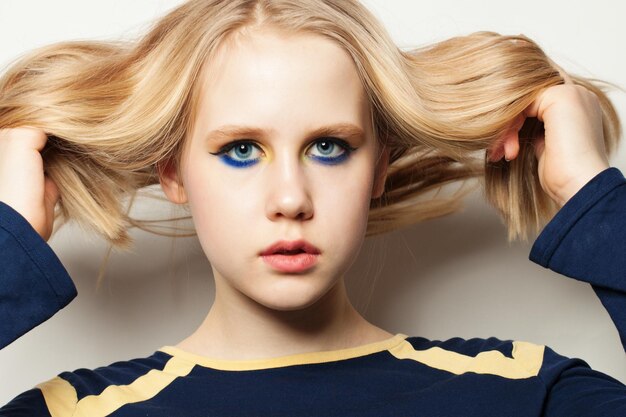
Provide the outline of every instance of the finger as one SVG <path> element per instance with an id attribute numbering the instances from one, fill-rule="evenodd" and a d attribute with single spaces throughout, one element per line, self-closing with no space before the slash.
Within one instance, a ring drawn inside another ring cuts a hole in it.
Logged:
<path id="1" fill-rule="evenodd" d="M 545 139 L 544 137 L 540 137 L 532 142 L 533 144 L 534 152 L 537 159 L 538 160 L 540 160 L 543 154 L 545 147 Z"/>
<path id="2" fill-rule="evenodd" d="M 56 205 L 60 199 L 60 194 L 58 188 L 54 182 L 50 178 L 46 176 L 44 180 L 44 202 L 48 215 L 53 214 Z"/>
<path id="3" fill-rule="evenodd" d="M 547 101 L 548 91 L 553 90 L 555 86 L 547 87 L 542 90 L 534 101 L 524 110 L 523 114 L 527 117 L 534 117 L 538 119 L 543 122 L 543 113 L 547 108 L 549 103 Z M 562 70 L 559 70 L 560 75 L 564 80 L 564 84 L 575 85 L 574 81 L 567 73 Z"/>
<path id="4" fill-rule="evenodd" d="M 546 99 L 547 95 L 547 91 L 549 91 L 551 87 L 547 87 L 541 91 L 532 103 L 524 110 L 523 114 L 527 117 L 533 117 L 538 119 L 538 120 L 543 122 L 543 113 L 547 104 Z"/>
<path id="5" fill-rule="evenodd" d="M 491 162 L 496 162 L 500 160 L 504 157 L 504 148 L 501 144 L 498 146 L 496 145 L 489 149 L 487 154 L 488 156 L 488 161 Z"/>
<path id="6" fill-rule="evenodd" d="M 518 157 L 520 147 L 519 144 L 519 136 L 517 131 L 511 131 L 506 135 L 504 142 L 504 153 L 506 161 L 510 161 Z"/>
<path id="7" fill-rule="evenodd" d="M 519 149 L 519 132 L 523 125 L 526 119 L 523 113 L 517 116 L 511 123 L 510 126 L 497 141 L 493 144 L 489 150 L 489 161 L 496 162 L 505 157 L 509 161 L 513 159 L 517 156 Z"/>
<path id="8" fill-rule="evenodd" d="M 22 143 L 27 144 L 31 148 L 40 151 L 44 148 L 47 142 L 47 135 L 42 130 L 27 126 L 20 126 L 22 127 L 0 129 L 0 140 L 6 137 L 11 137 L 12 139 L 20 141 Z"/>
<path id="9" fill-rule="evenodd" d="M 24 127 L 24 137 L 28 139 L 32 147 L 40 152 L 45 147 L 48 138 L 44 131 L 35 128 L 29 127 Z"/>

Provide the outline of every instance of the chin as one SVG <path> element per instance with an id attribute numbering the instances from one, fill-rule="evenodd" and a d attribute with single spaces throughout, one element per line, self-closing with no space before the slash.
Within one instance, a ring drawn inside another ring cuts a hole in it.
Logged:
<path id="1" fill-rule="evenodd" d="M 261 304 L 267 308 L 278 311 L 295 311 L 305 309 L 313 305 L 321 299 L 327 294 L 331 287 L 323 288 L 316 286 L 307 285 L 302 282 L 290 283 L 282 282 L 278 287 L 270 288 L 263 294 L 255 294 L 259 296 L 252 297 L 257 303 Z"/>

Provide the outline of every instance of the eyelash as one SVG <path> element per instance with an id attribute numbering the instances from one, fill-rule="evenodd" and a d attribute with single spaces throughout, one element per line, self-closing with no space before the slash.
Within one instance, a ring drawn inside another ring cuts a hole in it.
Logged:
<path id="1" fill-rule="evenodd" d="M 216 152 L 211 154 L 219 157 L 224 163 L 237 168 L 243 168 L 255 165 L 259 158 L 243 161 L 234 159 L 227 154 L 240 145 L 250 145 L 260 150 L 259 146 L 254 142 L 250 140 L 236 140 L 225 145 Z M 339 156 L 329 158 L 316 156 L 314 159 L 325 165 L 336 165 L 341 163 L 348 159 L 351 153 L 357 149 L 351 146 L 343 139 L 332 137 L 326 137 L 315 140 L 312 144 L 313 148 L 316 144 L 325 142 L 333 144 L 340 147 L 343 151 Z"/>

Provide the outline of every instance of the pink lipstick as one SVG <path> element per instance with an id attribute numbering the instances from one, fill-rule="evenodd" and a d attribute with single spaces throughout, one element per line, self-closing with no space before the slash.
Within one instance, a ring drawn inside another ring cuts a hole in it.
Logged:
<path id="1" fill-rule="evenodd" d="M 288 241 L 283 240 L 273 244 L 260 253 L 264 262 L 277 271 L 288 273 L 294 273 L 306 271 L 314 266 L 317 262 L 320 250 L 313 245 L 304 240 Z"/>

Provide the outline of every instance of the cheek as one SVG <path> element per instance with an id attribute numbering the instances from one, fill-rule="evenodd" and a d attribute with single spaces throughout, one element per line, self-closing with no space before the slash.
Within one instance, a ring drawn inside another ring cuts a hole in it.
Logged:
<path id="1" fill-rule="evenodd" d="M 266 216 L 265 212 L 267 200 L 272 193 L 267 183 L 268 179 L 260 175 L 251 178 L 243 176 L 239 179 L 234 173 L 230 173 L 233 177 L 233 181 L 224 181 L 224 172 L 219 171 L 221 167 L 212 166 L 194 170 L 194 175 L 186 177 L 185 186 L 189 200 L 189 205 L 200 243 L 210 262 L 217 267 L 219 263 L 232 258 L 232 249 L 243 245 L 264 243 L 275 236 L 265 236 L 262 232 L 276 233 L 278 229 Z M 325 244 L 330 253 L 334 253 L 341 257 L 345 257 L 358 250 L 366 230 L 370 204 L 373 170 L 370 164 L 363 158 L 344 170 L 322 169 L 310 173 L 308 192 L 314 206 L 314 217 L 309 225 L 304 225 L 304 231 L 311 239 Z M 250 242 L 242 241 L 242 236 L 249 236 Z M 205 174 L 212 170 L 216 175 Z"/>
<path id="2" fill-rule="evenodd" d="M 327 232 L 336 233 L 341 230 L 342 236 L 336 236 L 344 241 L 336 244 L 352 246 L 358 243 L 365 234 L 371 198 L 371 190 L 373 177 L 372 172 L 366 164 L 357 169 L 347 171 L 340 179 L 334 178 L 332 186 L 320 189 L 318 196 L 323 195 L 317 200 L 316 209 L 316 214 L 324 225 L 328 225 L 323 227 Z"/>
<path id="3" fill-rule="evenodd" d="M 189 200 L 189 205 L 198 237 L 202 247 L 211 263 L 220 259 L 229 259 L 232 254 L 232 249 L 240 246 L 242 236 L 249 235 L 250 229 L 254 226 L 251 222 L 251 214 L 254 210 L 258 210 L 258 206 L 253 206 L 257 195 L 250 195 L 250 190 L 242 190 L 227 184 L 219 179 L 219 175 L 197 175 L 187 180 L 185 186 Z"/>
<path id="4" fill-rule="evenodd" d="M 344 274 L 356 260 L 363 243 L 367 228 L 371 195 L 372 175 L 366 168 L 358 173 L 354 172 L 354 177 L 344 183 L 337 189 L 333 207 L 329 218 L 327 230 L 333 235 L 333 239 L 329 243 L 334 246 L 332 251 L 336 254 L 338 263 Z"/>

